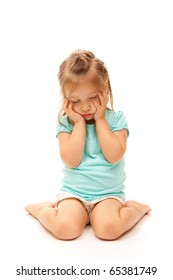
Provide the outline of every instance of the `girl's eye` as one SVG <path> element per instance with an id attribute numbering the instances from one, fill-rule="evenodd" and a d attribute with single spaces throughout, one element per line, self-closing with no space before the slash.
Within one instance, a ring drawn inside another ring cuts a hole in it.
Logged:
<path id="1" fill-rule="evenodd" d="M 96 99 L 98 97 L 96 96 L 92 97 L 89 99 Z"/>
<path id="2" fill-rule="evenodd" d="M 79 103 L 79 101 L 72 101 L 73 104 L 75 104 Z"/>

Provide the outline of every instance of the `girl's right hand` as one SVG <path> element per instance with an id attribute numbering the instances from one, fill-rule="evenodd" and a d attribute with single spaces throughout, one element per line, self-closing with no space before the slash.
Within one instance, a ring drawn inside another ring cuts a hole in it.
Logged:
<path id="1" fill-rule="evenodd" d="M 72 102 L 70 102 L 67 98 L 64 100 L 63 109 L 64 111 L 67 115 L 74 123 L 75 124 L 79 122 L 83 122 L 85 121 L 83 117 L 79 114 L 77 113 L 73 110 L 73 106 Z"/>

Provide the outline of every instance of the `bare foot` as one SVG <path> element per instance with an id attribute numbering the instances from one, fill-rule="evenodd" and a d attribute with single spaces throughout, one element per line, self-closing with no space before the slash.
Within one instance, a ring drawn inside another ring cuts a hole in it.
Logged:
<path id="1" fill-rule="evenodd" d="M 136 201 L 132 200 L 129 200 L 125 202 L 125 207 L 132 207 L 136 209 L 141 215 L 141 216 L 145 216 L 144 215 L 149 213 L 151 210 L 151 209 L 148 205 L 140 203 Z"/>
<path id="2" fill-rule="evenodd" d="M 25 210 L 34 217 L 35 217 L 36 219 L 38 212 L 44 208 L 55 208 L 55 204 L 51 202 L 42 202 L 44 203 L 30 204 L 26 206 L 25 205 Z"/>

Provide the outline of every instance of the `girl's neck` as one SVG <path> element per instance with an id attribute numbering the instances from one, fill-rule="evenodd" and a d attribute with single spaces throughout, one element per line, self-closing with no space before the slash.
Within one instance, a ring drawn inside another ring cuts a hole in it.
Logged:
<path id="1" fill-rule="evenodd" d="M 95 120 L 93 119 L 89 120 L 87 121 L 86 119 L 86 124 L 95 124 Z"/>

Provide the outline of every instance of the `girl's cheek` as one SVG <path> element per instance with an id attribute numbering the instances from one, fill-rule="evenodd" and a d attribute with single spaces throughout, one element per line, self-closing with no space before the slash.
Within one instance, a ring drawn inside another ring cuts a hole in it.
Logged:
<path id="1" fill-rule="evenodd" d="M 77 104 L 73 104 L 73 110 L 77 113 L 81 112 L 80 111 L 79 106 Z"/>
<path id="2" fill-rule="evenodd" d="M 96 112 L 96 108 L 94 104 L 90 105 L 93 107 L 91 107 L 92 109 L 92 113 L 95 113 Z"/>

